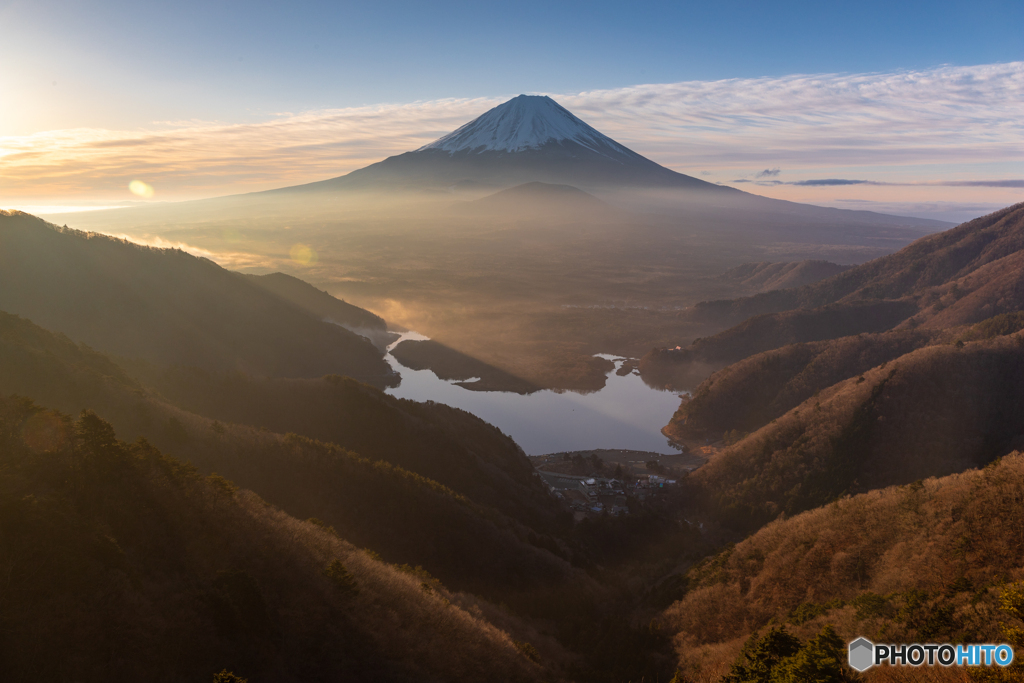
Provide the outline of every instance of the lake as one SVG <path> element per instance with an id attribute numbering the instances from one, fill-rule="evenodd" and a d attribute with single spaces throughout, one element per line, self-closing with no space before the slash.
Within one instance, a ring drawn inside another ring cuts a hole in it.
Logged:
<path id="1" fill-rule="evenodd" d="M 545 390 L 526 395 L 507 392 L 471 391 L 439 378 L 431 370 L 412 370 L 401 365 L 390 353 L 391 348 L 406 339 L 424 340 L 428 337 L 409 331 L 390 346 L 385 359 L 402 377 L 400 386 L 386 390 L 393 396 L 420 401 L 430 400 L 465 410 L 496 426 L 511 437 L 530 455 L 596 449 L 627 449 L 668 454 L 678 452 L 660 432 L 680 405 L 679 393 L 650 389 L 636 373 L 620 376 L 611 371 L 602 390 L 588 394 Z M 614 363 L 616 371 L 626 359 L 600 354 Z"/>

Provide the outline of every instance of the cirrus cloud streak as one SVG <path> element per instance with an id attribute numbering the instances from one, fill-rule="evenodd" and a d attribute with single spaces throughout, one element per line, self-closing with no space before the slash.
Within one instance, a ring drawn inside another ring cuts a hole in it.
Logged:
<path id="1" fill-rule="evenodd" d="M 741 174 L 759 178 L 762 185 L 935 184 L 969 189 L 973 183 L 1012 182 L 1003 178 L 955 180 L 958 167 L 993 163 L 1024 170 L 1024 62 L 1013 63 L 876 74 L 829 74 L 648 85 L 552 96 L 591 125 L 655 161 L 685 173 L 725 179 Z M 508 98 L 446 100 L 281 114 L 261 123 L 167 122 L 142 130 L 72 129 L 0 138 L 0 202 L 59 197 L 66 201 L 126 198 L 130 180 L 141 179 L 155 188 L 157 199 L 197 198 L 274 188 L 338 176 L 389 156 L 421 147 Z M 841 169 L 866 167 L 890 169 L 873 179 L 841 181 Z M 787 181 L 772 180 L 781 166 L 828 178 Z M 931 169 L 931 177 L 904 177 L 908 166 Z M 1017 185 L 976 185 L 1014 189 Z"/>

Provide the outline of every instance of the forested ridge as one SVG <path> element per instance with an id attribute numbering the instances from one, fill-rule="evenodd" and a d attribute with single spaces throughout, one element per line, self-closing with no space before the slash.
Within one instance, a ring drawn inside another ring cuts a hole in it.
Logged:
<path id="1" fill-rule="evenodd" d="M 77 419 L 39 407 L 27 399 L 0 399 L 0 559 L 5 580 L 0 593 L 0 652 L 5 680 L 162 681 L 209 680 L 226 668 L 255 680 L 295 681 L 336 680 L 340 677 L 385 681 L 502 679 L 528 681 L 542 678 L 542 671 L 507 635 L 473 614 L 472 605 L 431 579 L 390 566 L 346 542 L 321 524 L 299 521 L 215 473 L 203 478 L 194 466 L 163 454 L 143 439 L 131 444 L 118 440 L 111 426 L 88 410 Z"/>
<path id="2" fill-rule="evenodd" d="M 122 333 L 132 345 L 129 316 L 86 339 L 47 328 L 29 315 L 0 311 L 0 656 L 9 680 L 209 680 L 221 670 L 252 681 L 429 680 L 757 682 L 908 680 L 900 670 L 881 668 L 858 678 L 845 664 L 845 643 L 860 634 L 881 642 L 1008 642 L 1024 648 L 1024 569 L 1020 556 L 1024 421 L 1024 204 L 979 219 L 813 285 L 698 307 L 688 315 L 738 317 L 737 326 L 684 348 L 651 354 L 645 367 L 705 376 L 665 430 L 673 439 L 709 447 L 709 461 L 659 497 L 629 501 L 629 514 L 592 516 L 577 522 L 546 489 L 513 439 L 469 413 L 442 405 L 396 399 L 320 359 L 277 372 L 257 372 L 250 360 L 288 357 L 294 340 L 247 328 L 252 342 L 234 349 L 232 337 L 207 328 L 196 348 L 185 334 L 177 356 L 129 353 L 104 341 Z M 381 322 L 297 280 L 273 278 L 264 286 L 196 259 L 60 229 L 15 214 L 0 238 L 61 245 L 87 271 L 85 254 L 140 254 L 158 264 L 192 264 L 212 298 L 225 281 L 301 322 L 380 360 L 380 349 L 320 317 L 352 315 L 349 324 L 384 333 Z M 108 292 L 128 293 L 138 272 L 124 270 Z M 733 276 L 769 277 L 798 270 L 760 267 Z M 962 680 L 978 672 L 929 671 L 934 680 Z M 984 680 L 1015 680 L 1017 667 Z"/>
<path id="3" fill-rule="evenodd" d="M 438 579 L 452 595 L 459 595 L 486 630 L 494 622 L 517 643 L 515 653 L 544 663 L 550 679 L 618 681 L 638 670 L 656 676 L 672 672 L 670 641 L 633 613 L 644 587 L 622 581 L 637 570 L 637 555 L 673 566 L 696 559 L 705 547 L 696 531 L 680 528 L 662 513 L 639 510 L 633 519 L 611 519 L 573 526 L 532 475 L 523 453 L 504 435 L 472 415 L 440 405 L 400 401 L 350 379 L 331 376 L 317 380 L 265 380 L 182 369 L 167 372 L 200 380 L 193 388 L 209 389 L 223 382 L 236 387 L 223 394 L 211 392 L 202 399 L 211 409 L 251 391 L 256 401 L 240 403 L 245 425 L 185 410 L 134 377 L 111 358 L 17 316 L 0 313 L 0 385 L 5 393 L 27 396 L 75 415 L 94 409 L 121 434 L 183 459 L 174 468 L 252 491 L 291 519 L 316 519 L 319 526 L 379 559 Z M 124 649 L 123 671 L 103 661 L 83 660 L 78 664 L 106 680 L 133 680 L 134 673 L 164 666 L 141 646 Z M 249 409 L 263 401 L 282 408 L 281 420 L 300 420 L 292 426 L 335 435 L 333 441 L 271 431 Z M 250 681 L 290 679 L 266 674 L 274 670 L 262 661 L 248 666 Z M 387 669 L 396 654 L 369 650 L 368 658 Z M 451 487 L 403 465 L 440 471 Z M 335 442 L 366 445 L 367 455 Z M 11 628 L 22 628 L 25 613 L 10 619 Z M 660 574 L 644 559 L 639 566 L 647 573 Z M 82 531 L 78 526 L 62 531 L 72 538 Z M 100 590 L 87 581 L 74 590 Z M 64 490 L 53 493 L 55 500 L 65 498 Z M 460 680 L 445 673 L 440 680 Z M 96 635 L 112 638 L 110 629 Z"/>

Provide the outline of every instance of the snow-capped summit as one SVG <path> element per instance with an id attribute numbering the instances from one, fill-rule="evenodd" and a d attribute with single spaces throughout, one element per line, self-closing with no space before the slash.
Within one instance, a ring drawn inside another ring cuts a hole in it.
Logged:
<path id="1" fill-rule="evenodd" d="M 635 157 L 634 153 L 585 123 L 548 96 L 520 95 L 488 111 L 479 117 L 416 151 L 441 150 L 451 153 L 462 152 L 480 153 L 492 151 L 503 152 L 517 152 L 539 148 L 548 143 L 575 143 L 593 152 L 610 157 Z"/>
<path id="2" fill-rule="evenodd" d="M 577 187 L 587 191 L 615 190 L 625 188 L 683 188 L 719 194 L 737 192 L 665 168 L 604 135 L 572 114 L 549 97 L 520 95 L 490 110 L 454 131 L 419 149 L 391 157 L 341 177 L 293 188 L 299 191 L 371 190 L 378 191 L 483 192 L 536 182 Z"/>

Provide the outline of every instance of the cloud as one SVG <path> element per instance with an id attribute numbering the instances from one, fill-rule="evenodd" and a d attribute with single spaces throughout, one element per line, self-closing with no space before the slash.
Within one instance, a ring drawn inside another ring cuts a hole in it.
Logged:
<path id="1" fill-rule="evenodd" d="M 1002 188 L 1024 188 L 1024 180 L 1020 179 L 1014 179 L 1012 180 L 993 180 L 971 181 L 942 181 L 936 182 L 922 183 L 928 185 L 954 187 L 979 187 Z"/>
<path id="2" fill-rule="evenodd" d="M 933 176 L 952 176 L 950 170 L 972 163 L 1018 168 L 1024 155 L 1024 61 L 1014 63 L 868 74 L 828 74 L 656 84 L 552 96 L 591 125 L 655 161 L 683 172 L 732 173 L 749 176 L 752 167 L 766 169 L 755 176 L 766 182 L 783 166 L 831 178 L 852 167 L 931 167 Z M 390 156 L 423 146 L 508 98 L 442 99 L 444 100 L 283 114 L 259 123 L 192 121 L 163 122 L 143 130 L 121 131 L 89 128 L 0 137 L 0 197 L 129 198 L 128 183 L 135 178 L 153 186 L 155 199 L 211 196 L 266 189 L 334 177 Z M 957 187 L 1020 187 L 1016 185 L 962 185 Z"/>
<path id="3" fill-rule="evenodd" d="M 840 208 L 859 210 L 866 210 L 895 215 L 915 216 L 957 223 L 963 222 L 995 211 L 1004 207 L 1004 203 L 989 203 L 944 201 L 910 202 L 876 201 L 857 199 L 835 199 L 832 204 Z"/>
<path id="4" fill-rule="evenodd" d="M 598 128 L 672 168 L 775 164 L 798 168 L 890 164 L 960 163 L 1002 161 L 1019 162 L 1024 149 L 1024 122 L 1018 114 L 1024 102 L 1024 62 L 966 67 L 944 67 L 927 70 L 868 74 L 824 74 L 651 85 L 579 94 L 559 100 L 586 120 L 602 120 Z"/>
<path id="5" fill-rule="evenodd" d="M 992 180 L 983 180 L 979 181 L 961 180 L 903 182 L 888 182 L 857 179 L 843 179 L 829 178 L 827 179 L 813 179 L 794 181 L 780 181 L 776 180 L 760 181 L 745 179 L 736 179 L 732 183 L 753 183 L 760 186 L 771 187 L 782 185 L 804 187 L 865 185 L 869 186 L 904 187 L 968 187 L 991 188 L 1024 188 L 1024 179 Z"/>
<path id="6" fill-rule="evenodd" d="M 783 184 L 788 184 L 796 186 L 835 186 L 858 185 L 877 185 L 884 184 L 865 180 L 839 179 L 811 179 L 809 180 L 795 181 L 788 183 L 780 183 Z"/>

